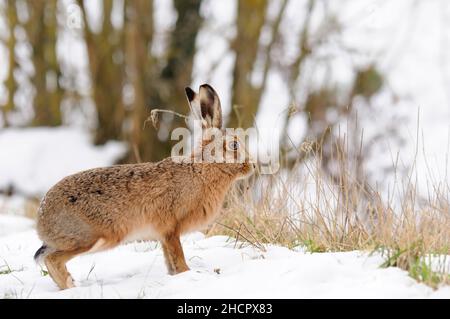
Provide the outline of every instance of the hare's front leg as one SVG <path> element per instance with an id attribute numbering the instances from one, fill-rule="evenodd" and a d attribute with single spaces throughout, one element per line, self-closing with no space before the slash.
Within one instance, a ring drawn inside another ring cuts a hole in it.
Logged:
<path id="1" fill-rule="evenodd" d="M 164 255 L 164 257 L 166 265 L 168 272 L 170 275 L 174 275 L 175 273 L 175 269 L 173 268 L 169 253 L 169 251 L 166 244 L 163 242 L 161 242 Z"/>
<path id="2" fill-rule="evenodd" d="M 184 254 L 180 240 L 180 234 L 171 234 L 166 236 L 162 242 L 162 246 L 168 270 L 171 275 L 178 274 L 184 272 L 189 271 L 189 268 L 186 263 L 185 259 Z"/>

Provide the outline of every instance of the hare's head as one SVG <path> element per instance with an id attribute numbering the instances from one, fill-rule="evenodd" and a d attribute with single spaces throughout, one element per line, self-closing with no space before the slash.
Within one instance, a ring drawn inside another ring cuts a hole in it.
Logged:
<path id="1" fill-rule="evenodd" d="M 221 166 L 221 169 L 229 172 L 239 178 L 244 178 L 252 174 L 255 168 L 247 146 L 244 134 L 238 134 L 238 131 L 230 129 L 224 130 L 223 127 L 221 103 L 218 94 L 209 84 L 205 84 L 200 87 L 199 93 L 194 92 L 191 88 L 186 88 L 186 93 L 191 109 L 192 115 L 196 121 L 200 122 L 202 127 L 202 141 L 194 152 L 193 157 L 200 160 L 205 163 L 216 163 Z"/>

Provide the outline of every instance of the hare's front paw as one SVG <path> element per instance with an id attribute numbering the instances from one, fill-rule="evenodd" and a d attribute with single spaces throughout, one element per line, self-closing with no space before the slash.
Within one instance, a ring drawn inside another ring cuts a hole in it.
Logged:
<path id="1" fill-rule="evenodd" d="M 178 267 L 177 266 L 173 274 L 171 275 L 174 275 L 190 271 L 190 268 L 186 265 L 182 265 Z"/>
<path id="2" fill-rule="evenodd" d="M 190 268 L 187 266 L 172 267 L 171 265 L 167 265 L 167 270 L 169 275 L 173 276 L 178 274 L 190 271 Z"/>

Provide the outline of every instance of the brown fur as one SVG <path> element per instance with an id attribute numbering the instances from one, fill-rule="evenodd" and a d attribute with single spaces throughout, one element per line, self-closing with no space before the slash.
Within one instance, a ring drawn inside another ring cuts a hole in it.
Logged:
<path id="1" fill-rule="evenodd" d="M 169 274 L 176 274 L 188 270 L 180 240 L 181 235 L 205 227 L 214 220 L 223 202 L 225 195 L 235 180 L 250 175 L 254 166 L 247 161 L 243 163 L 194 163 L 186 160 L 181 162 L 168 158 L 158 163 L 130 164 L 90 170 L 67 177 L 54 186 L 46 195 L 39 208 L 37 230 L 45 246 L 44 260 L 50 275 L 61 289 L 73 287 L 73 281 L 65 265 L 71 259 L 81 254 L 110 249 L 130 239 L 146 239 L 157 240 L 161 242 Z M 211 143 L 220 143 L 225 146 L 224 141 L 207 141 Z"/>

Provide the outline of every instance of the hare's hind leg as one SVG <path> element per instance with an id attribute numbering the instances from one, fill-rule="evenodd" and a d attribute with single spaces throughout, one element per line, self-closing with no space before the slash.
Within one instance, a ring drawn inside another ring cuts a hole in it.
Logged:
<path id="1" fill-rule="evenodd" d="M 68 261 L 79 255 L 86 253 L 92 253 L 106 250 L 114 247 L 118 245 L 118 241 L 108 241 L 103 238 L 100 238 L 94 243 L 86 247 L 79 248 L 74 250 L 58 250 L 48 254 L 44 260 L 48 271 L 51 277 L 55 282 L 61 290 L 72 288 L 74 287 L 73 280 L 70 274 L 67 269 L 66 264 Z"/>
<path id="2" fill-rule="evenodd" d="M 66 265 L 67 262 L 72 259 L 76 256 L 86 252 L 91 248 L 81 248 L 76 250 L 68 251 L 56 251 L 49 254 L 45 257 L 44 261 L 47 268 L 49 274 L 54 281 L 58 286 L 61 290 L 72 288 L 74 287 L 74 285 L 72 277 L 68 271 Z"/>
<path id="3" fill-rule="evenodd" d="M 68 261 L 75 256 L 67 252 L 61 251 L 57 251 L 52 253 L 45 257 L 44 261 L 47 268 L 49 274 L 54 281 L 60 289 L 68 289 L 74 287 L 73 280 L 70 274 L 67 270 L 66 265 L 67 261 Z"/>
<path id="4" fill-rule="evenodd" d="M 166 264 L 168 268 L 168 270 L 171 275 L 181 273 L 190 270 L 186 263 L 185 259 L 184 254 L 180 240 L 180 236 L 178 235 L 173 235 L 167 236 L 162 243 L 164 254 L 166 260 Z"/>

